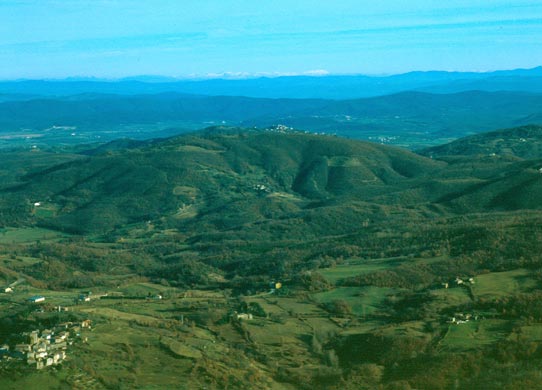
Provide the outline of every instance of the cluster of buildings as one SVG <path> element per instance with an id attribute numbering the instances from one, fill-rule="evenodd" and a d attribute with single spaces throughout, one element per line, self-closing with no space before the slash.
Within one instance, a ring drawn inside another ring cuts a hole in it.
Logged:
<path id="1" fill-rule="evenodd" d="M 252 188 L 257 191 L 260 192 L 267 192 L 267 193 L 271 192 L 270 188 L 263 184 L 254 184 Z"/>
<path id="2" fill-rule="evenodd" d="M 53 329 L 40 330 L 35 330 L 21 335 L 25 341 L 10 347 L 8 344 L 0 346 L 0 358 L 4 361 L 10 361 L 14 360 L 25 361 L 30 366 L 38 370 L 50 366 L 56 365 L 62 363 L 66 358 L 66 352 L 68 345 L 72 345 L 75 339 L 81 337 L 81 329 L 91 329 L 91 320 L 85 320 L 77 323 L 71 322 L 67 322 L 59 324 Z"/>
<path id="3" fill-rule="evenodd" d="M 452 286 L 463 286 L 465 287 L 470 285 L 471 286 L 475 284 L 475 281 L 473 277 L 469 277 L 468 279 L 463 279 L 457 276 L 453 282 L 445 282 L 441 284 L 443 288 L 447 289 Z"/>
<path id="4" fill-rule="evenodd" d="M 253 314 L 249 313 L 239 313 L 235 312 L 234 315 L 234 317 L 238 320 L 252 320 L 253 318 Z"/>
<path id="5" fill-rule="evenodd" d="M 448 323 L 450 323 L 458 325 L 467 323 L 472 320 L 476 321 L 480 318 L 478 317 L 480 316 L 472 314 L 456 313 L 454 316 L 449 319 Z"/>

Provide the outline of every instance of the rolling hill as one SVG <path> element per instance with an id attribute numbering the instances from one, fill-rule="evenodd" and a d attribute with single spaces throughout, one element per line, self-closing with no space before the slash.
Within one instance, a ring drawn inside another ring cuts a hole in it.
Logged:
<path id="1" fill-rule="evenodd" d="M 503 210 L 538 209 L 537 194 L 542 191 L 538 150 L 540 127 L 528 126 L 463 139 L 442 147 L 422 151 L 432 159 L 402 149 L 366 142 L 273 129 L 264 131 L 223 128 L 212 128 L 189 135 L 145 142 L 118 141 L 74 154 L 55 154 L 35 151 L 34 160 L 52 161 L 49 166 L 21 170 L 2 186 L 5 216 L 10 215 L 8 209 L 26 210 L 26 220 L 44 226 L 80 233 L 111 232 L 127 224 L 159 221 L 192 232 L 237 230 L 240 235 L 266 234 L 262 228 L 290 229 L 293 221 L 312 221 L 291 235 L 299 238 L 322 234 L 329 223 L 349 215 L 350 221 L 334 226 L 333 233 L 347 233 L 357 224 L 368 219 L 379 220 L 390 213 L 402 218 L 411 215 L 459 215 L 467 213 Z M 496 143 L 512 154 L 488 156 L 488 147 Z M 33 202 L 43 202 L 39 209 L 31 207 Z M 450 156 L 453 151 L 462 155 Z"/>
<path id="2" fill-rule="evenodd" d="M 402 188 L 405 182 L 434 172 L 441 164 L 406 151 L 375 144 L 351 141 L 335 137 L 317 136 L 298 133 L 227 131 L 212 129 L 202 133 L 149 143 L 131 145 L 130 149 L 99 147 L 96 152 L 86 151 L 87 157 L 77 157 L 72 161 L 29 172 L 20 178 L 20 182 L 3 189 L 3 194 L 17 194 L 22 199 L 42 200 L 55 210 L 54 216 L 40 222 L 72 229 L 106 230 L 124 224 L 178 214 L 184 222 L 182 215 L 194 215 L 195 221 L 222 220 L 216 224 L 239 225 L 263 218 L 266 213 L 301 211 L 308 203 L 315 200 L 324 201 L 337 198 L 368 200 L 375 196 Z M 251 212 L 237 214 L 246 208 Z"/>
<path id="3" fill-rule="evenodd" d="M 489 156 L 502 158 L 533 159 L 537 159 L 542 158 L 542 126 L 536 125 L 530 125 L 479 134 L 463 138 L 447 144 L 422 150 L 419 153 L 426 156 L 441 157 L 448 156 Z"/>

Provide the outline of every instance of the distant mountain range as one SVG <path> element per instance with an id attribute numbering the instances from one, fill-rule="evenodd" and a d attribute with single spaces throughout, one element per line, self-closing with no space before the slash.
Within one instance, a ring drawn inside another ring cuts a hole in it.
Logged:
<path id="1" fill-rule="evenodd" d="M 0 102 L 0 135 L 25 137 L 55 144 L 62 135 L 62 143 L 73 143 L 69 137 L 72 133 L 81 136 L 76 142 L 89 142 L 96 136 L 104 137 L 102 141 L 124 137 L 144 139 L 162 137 L 219 124 L 235 126 L 266 128 L 279 124 L 307 131 L 331 133 L 353 138 L 368 139 L 384 143 L 391 143 L 414 148 L 440 143 L 474 133 L 540 122 L 542 115 L 542 95 L 523 92 L 494 92 L 472 91 L 452 94 L 433 94 L 422 92 L 404 92 L 387 96 L 339 101 L 318 99 L 271 99 L 225 96 L 198 96 L 173 93 L 128 96 L 89 93 L 71 96 Z"/>
<path id="2" fill-rule="evenodd" d="M 388 76 L 345 75 L 341 76 L 297 76 L 267 77 L 240 79 L 212 79 L 196 80 L 184 79 L 178 80 L 157 76 L 141 76 L 111 81 L 96 79 L 88 79 L 72 78 L 64 80 L 28 80 L 0 82 L 0 94 L 62 96 L 85 93 L 128 94 L 154 94 L 168 92 L 213 96 L 242 96 L 264 98 L 290 98 L 351 99 L 386 95 L 411 90 L 440 93 L 450 93 L 473 90 L 488 91 L 521 91 L 542 93 L 542 66 L 531 69 L 522 69 L 481 73 L 471 72 L 447 72 L 441 71 L 417 72 Z"/>

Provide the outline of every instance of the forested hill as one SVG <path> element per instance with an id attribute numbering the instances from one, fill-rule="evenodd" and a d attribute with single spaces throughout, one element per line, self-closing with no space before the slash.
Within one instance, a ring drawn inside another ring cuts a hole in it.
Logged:
<path id="1" fill-rule="evenodd" d="M 151 142 L 117 142 L 70 156 L 35 152 L 26 154 L 29 161 L 42 159 L 39 165 L 26 170 L 23 163 L 6 178 L 2 187 L 2 223 L 30 223 L 73 232 L 111 232 L 128 224 L 156 221 L 194 232 L 234 230 L 250 235 L 274 225 L 287 232 L 300 217 L 305 223 L 303 230 L 293 232 L 305 237 L 326 232 L 346 233 L 367 219 L 380 220 L 389 216 L 441 216 L 498 210 L 540 209 L 537 196 L 542 194 L 542 176 L 539 172 L 541 161 L 478 156 L 437 160 L 393 147 L 360 141 L 274 129 L 263 131 L 221 128 L 211 128 L 204 132 Z M 31 206 L 36 202 L 43 202 L 38 208 Z M 498 133 L 486 137 L 497 137 Z"/>
<path id="2" fill-rule="evenodd" d="M 335 199 L 346 199 L 337 209 L 348 209 L 350 200 L 368 202 L 380 196 L 405 189 L 408 182 L 421 177 L 428 177 L 443 164 L 397 148 L 328 136 L 318 136 L 296 132 L 284 133 L 277 130 L 261 131 L 238 131 L 215 128 L 205 132 L 149 143 L 131 144 L 129 149 L 114 147 L 99 147 L 95 152 L 87 150 L 84 155 L 74 155 L 72 161 L 57 164 L 51 155 L 51 166 L 31 171 L 12 179 L 11 183 L 2 189 L 4 208 L 14 209 L 13 201 L 22 208 L 37 201 L 43 201 L 51 211 L 44 219 L 29 208 L 27 216 L 38 223 L 63 229 L 90 231 L 106 231 L 127 223 L 170 217 L 177 224 L 194 224 L 196 230 L 201 230 L 209 223 L 219 227 L 233 227 L 268 219 L 293 218 L 310 213 L 312 202 L 331 202 Z M 33 155 L 38 158 L 40 151 Z"/>
<path id="3" fill-rule="evenodd" d="M 448 144 L 425 149 L 420 151 L 422 155 L 435 157 L 468 155 L 469 156 L 482 156 L 505 157 L 523 159 L 533 159 L 542 158 L 542 126 L 538 125 L 530 125 L 520 127 L 495 131 L 471 136 L 460 139 Z"/>

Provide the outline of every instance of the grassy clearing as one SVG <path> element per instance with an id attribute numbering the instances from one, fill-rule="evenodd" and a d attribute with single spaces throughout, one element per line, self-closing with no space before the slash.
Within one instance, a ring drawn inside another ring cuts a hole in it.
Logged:
<path id="1" fill-rule="evenodd" d="M 110 319 L 128 321 L 136 321 L 150 325 L 158 325 L 163 322 L 162 320 L 154 317 L 153 316 L 130 313 L 106 307 L 81 307 L 78 311 L 95 315 L 98 315 Z"/>
<path id="2" fill-rule="evenodd" d="M 319 269 L 318 272 L 330 282 L 335 284 L 340 280 L 346 278 L 364 274 L 389 268 L 400 264 L 405 260 L 402 258 L 388 258 L 384 259 L 367 260 L 363 259 L 351 259 L 340 265 L 335 266 L 335 267 Z"/>
<path id="3" fill-rule="evenodd" d="M 186 298 L 179 298 L 164 301 L 160 303 L 165 310 L 137 301 L 126 301 L 118 311 L 113 302 L 103 301 L 100 305 L 108 304 L 108 307 L 90 307 L 80 309 L 98 320 L 97 325 L 88 336 L 88 344 L 80 346 L 78 365 L 84 366 L 105 385 L 112 388 L 120 384 L 128 388 L 181 389 L 205 388 L 203 372 L 212 373 L 213 377 L 222 378 L 225 382 L 225 388 L 237 388 L 235 381 L 243 381 L 248 370 L 252 373 L 256 373 L 270 385 L 261 388 L 285 389 L 291 386 L 280 387 L 269 375 L 268 368 L 248 361 L 243 352 L 231 346 L 243 345 L 246 341 L 234 327 L 228 323 L 213 325 L 209 329 L 160 318 L 164 312 L 175 314 L 175 308 L 186 303 Z M 286 324 L 276 323 L 261 318 L 242 323 L 249 330 L 251 337 L 260 347 L 266 349 L 270 344 L 271 351 L 281 348 L 272 344 L 285 344 L 284 353 L 287 359 L 289 350 L 295 350 L 296 354 L 292 354 L 297 360 L 301 349 L 305 347 L 299 335 L 306 333 L 311 329 L 300 321 L 291 318 Z M 191 297 L 191 301 L 199 300 L 202 305 L 208 303 L 208 299 Z M 143 309 L 147 314 L 134 314 Z M 182 385 L 179 385 L 179 377 L 183 378 Z"/>
<path id="4" fill-rule="evenodd" d="M 283 314 L 286 314 L 286 310 L 279 305 L 279 300 L 274 297 L 268 298 L 251 298 L 246 301 L 249 302 L 253 302 L 258 303 L 267 314 L 271 316 Z"/>
<path id="5" fill-rule="evenodd" d="M 410 321 L 408 322 L 404 322 L 400 324 L 394 325 L 382 326 L 381 330 L 384 335 L 391 336 L 402 336 L 417 337 L 426 338 L 430 337 L 427 333 L 425 329 L 426 323 L 423 321 Z"/>
<path id="6" fill-rule="evenodd" d="M 122 286 L 117 290 L 123 293 L 128 296 L 139 296 L 144 297 L 149 294 L 154 295 L 161 293 L 167 290 L 173 290 L 165 286 L 148 283 L 136 283 L 138 284 L 133 284 Z"/>
<path id="7" fill-rule="evenodd" d="M 320 269 L 317 271 L 330 282 L 335 284 L 342 279 L 356 276 L 387 269 L 394 268 L 406 262 L 413 263 L 428 264 L 441 261 L 445 259 L 444 257 L 422 258 L 391 257 L 393 258 L 372 259 L 370 260 L 364 259 L 352 259 L 346 260 L 344 264 L 341 264 L 334 267 Z"/>
<path id="8" fill-rule="evenodd" d="M 286 344 L 296 344 L 301 347 L 303 346 L 302 340 L 312 333 L 312 329 L 306 324 L 297 320 L 289 318 L 288 320 L 283 323 L 261 323 L 258 321 L 247 321 L 245 326 L 249 329 L 251 337 L 255 342 L 280 347 Z"/>
<path id="9" fill-rule="evenodd" d="M 537 324 L 535 325 L 530 325 L 521 327 L 521 336 L 524 337 L 529 340 L 536 341 L 542 341 L 542 324 Z"/>
<path id="10" fill-rule="evenodd" d="M 438 312 L 443 309 L 447 307 L 454 306 L 459 306 L 467 304 L 471 301 L 466 288 L 450 288 L 448 289 L 441 289 L 433 290 L 430 292 L 432 299 L 428 306 L 429 310 L 433 312 Z"/>
<path id="11" fill-rule="evenodd" d="M 462 351 L 475 349 L 495 342 L 504 338 L 508 334 L 510 325 L 508 321 L 495 319 L 487 319 L 478 321 L 471 321 L 465 324 L 456 325 L 451 324 L 447 333 L 440 345 L 444 350 L 455 351 Z"/>
<path id="12" fill-rule="evenodd" d="M 375 329 L 379 329 L 386 324 L 382 321 L 376 320 L 365 320 L 361 321 L 356 325 L 348 327 L 348 328 L 340 333 L 344 336 L 362 334 L 369 333 Z"/>
<path id="13" fill-rule="evenodd" d="M 39 241 L 48 241 L 55 240 L 63 238 L 68 237 L 68 235 L 60 232 L 42 228 L 5 228 L 0 230 L 0 244 L 21 243 L 27 243 Z"/>
<path id="14" fill-rule="evenodd" d="M 60 388 L 61 382 L 60 375 L 56 373 L 44 372 L 45 371 L 39 372 L 26 372 L 24 376 L 20 375 L 11 378 L 0 375 L 0 388 L 4 390 L 17 390 L 21 389 L 30 390 L 38 390 Z"/>
<path id="15" fill-rule="evenodd" d="M 301 302 L 297 299 L 291 298 L 281 298 L 277 300 L 277 305 L 286 312 L 291 315 L 310 316 L 325 316 L 328 314 L 324 311 L 311 302 Z"/>
<path id="16" fill-rule="evenodd" d="M 52 305 L 70 306 L 74 304 L 74 300 L 79 295 L 79 291 L 56 291 L 33 287 L 25 283 L 23 283 L 16 286 L 13 293 L 5 295 L 10 301 L 21 304 L 26 304 L 28 299 L 33 296 L 45 296 L 45 304 Z M 36 308 L 42 304 L 35 304 Z"/>
<path id="17" fill-rule="evenodd" d="M 337 300 L 345 300 L 350 306 L 353 313 L 359 316 L 363 316 L 375 313 L 377 311 L 385 309 L 385 301 L 388 296 L 399 292 L 399 290 L 391 288 L 383 288 L 371 286 L 366 287 L 341 287 L 330 291 L 314 294 L 313 297 L 318 303 L 328 303 Z"/>
<path id="18" fill-rule="evenodd" d="M 159 340 L 162 333 L 169 336 L 169 332 L 161 332 L 157 329 L 134 326 L 127 323 L 127 318 L 119 317 L 117 318 L 108 317 L 107 323 L 97 325 L 93 331 L 88 337 L 88 345 L 79 346 L 82 353 L 77 354 L 81 357 L 81 363 L 107 386 L 114 386 L 118 384 L 123 384 L 133 388 L 144 386 L 153 385 L 159 388 L 176 387 L 176 375 L 189 376 L 189 371 L 193 362 L 189 359 L 183 359 L 169 352 L 162 347 Z M 168 366 L 167 372 L 162 371 L 163 366 Z"/>
<path id="19" fill-rule="evenodd" d="M 43 218 L 45 219 L 54 217 L 58 211 L 58 207 L 56 205 L 52 204 L 48 204 L 44 205 L 42 204 L 41 206 L 37 207 L 34 208 L 34 214 L 36 217 Z"/>
<path id="20" fill-rule="evenodd" d="M 31 266 L 41 261 L 41 260 L 33 257 L 19 256 L 7 258 L 9 257 L 0 257 L 0 261 L 1 261 L 7 266 L 12 269 L 17 270 L 15 269 Z"/>
<path id="21" fill-rule="evenodd" d="M 515 270 L 502 272 L 494 272 L 477 276 L 475 279 L 475 283 L 472 287 L 473 294 L 477 297 L 498 297 L 512 295 L 519 292 L 526 291 L 536 286 L 536 281 L 530 277 L 529 271 L 522 269 Z"/>

